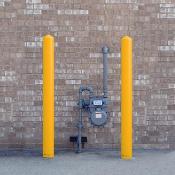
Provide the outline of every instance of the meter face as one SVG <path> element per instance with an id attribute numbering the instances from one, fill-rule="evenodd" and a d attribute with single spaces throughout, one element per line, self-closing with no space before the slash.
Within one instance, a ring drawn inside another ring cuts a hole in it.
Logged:
<path id="1" fill-rule="evenodd" d="M 102 104 L 102 100 L 94 100 L 93 103 L 93 105 L 97 106 L 101 106 Z"/>
<path id="2" fill-rule="evenodd" d="M 98 120 L 100 118 L 101 120 L 102 116 L 102 113 L 96 112 L 95 116 Z"/>

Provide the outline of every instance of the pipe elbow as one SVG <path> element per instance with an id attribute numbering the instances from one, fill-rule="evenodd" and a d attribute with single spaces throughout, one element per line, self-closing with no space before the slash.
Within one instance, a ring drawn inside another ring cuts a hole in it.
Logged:
<path id="1" fill-rule="evenodd" d="M 93 95 L 93 88 L 91 87 L 80 86 L 79 93 L 82 93 L 84 91 L 89 91 L 90 95 Z"/>

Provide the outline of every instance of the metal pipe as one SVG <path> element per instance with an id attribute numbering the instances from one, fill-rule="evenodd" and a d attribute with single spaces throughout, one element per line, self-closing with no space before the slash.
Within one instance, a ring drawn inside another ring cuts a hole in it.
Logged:
<path id="1" fill-rule="evenodd" d="M 104 97 L 107 98 L 108 96 L 108 58 L 109 48 L 106 46 L 105 45 L 102 49 L 103 57 L 103 89 Z"/>
<path id="2" fill-rule="evenodd" d="M 93 95 L 93 91 L 92 87 L 89 87 L 81 86 L 79 90 L 79 119 L 78 124 L 77 128 L 78 126 L 78 130 L 77 145 L 77 151 L 75 152 L 80 153 L 82 149 L 82 139 L 81 141 L 82 135 L 83 122 L 82 119 L 82 107 L 83 109 L 82 95 L 83 91 L 88 91 L 90 95 L 91 98 Z"/>
<path id="3" fill-rule="evenodd" d="M 77 146 L 77 153 L 80 153 L 82 148 L 82 140 L 81 142 L 82 132 L 83 125 L 82 120 L 82 104 L 81 97 L 82 93 L 83 92 L 79 91 L 79 117 L 78 126 L 77 125 L 78 129 Z"/>

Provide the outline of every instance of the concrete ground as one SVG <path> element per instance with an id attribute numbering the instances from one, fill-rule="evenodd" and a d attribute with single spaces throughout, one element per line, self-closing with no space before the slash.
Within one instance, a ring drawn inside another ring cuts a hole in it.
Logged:
<path id="1" fill-rule="evenodd" d="M 31 154 L 17 154 L 10 154 L 8 155 L 4 154 L 0 154 L 0 175 L 175 175 L 175 151 L 165 151 L 141 150 L 134 152 L 134 157 L 131 161 L 121 160 L 118 152 L 110 151 L 89 152 L 85 152 L 80 154 L 76 154 L 73 152 L 60 152 L 56 155 L 54 159 L 44 159 L 40 156 L 36 155 L 31 156 Z"/>

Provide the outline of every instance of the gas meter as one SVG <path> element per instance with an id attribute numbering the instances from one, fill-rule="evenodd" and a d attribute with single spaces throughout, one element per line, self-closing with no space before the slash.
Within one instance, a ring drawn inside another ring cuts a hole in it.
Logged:
<path id="1" fill-rule="evenodd" d="M 94 96 L 93 90 L 92 87 L 88 86 L 81 86 L 79 90 L 79 100 L 78 104 L 79 108 L 79 121 L 77 126 L 78 128 L 78 136 L 74 137 L 70 137 L 70 141 L 78 143 L 77 144 L 77 152 L 81 152 L 82 144 L 84 145 L 84 142 L 81 141 L 84 141 L 82 140 L 87 141 L 87 137 L 85 140 L 85 137 L 82 137 L 82 130 L 83 126 L 82 117 L 82 112 L 84 111 L 88 112 L 88 116 L 90 121 L 92 125 L 100 127 L 106 124 L 108 117 L 108 113 L 107 109 L 108 105 L 108 84 L 107 80 L 108 74 L 108 58 L 109 48 L 105 46 L 105 47 L 102 48 L 103 58 L 103 96 Z M 83 93 L 84 91 L 88 91 L 89 93 L 89 98 L 83 98 Z"/>

